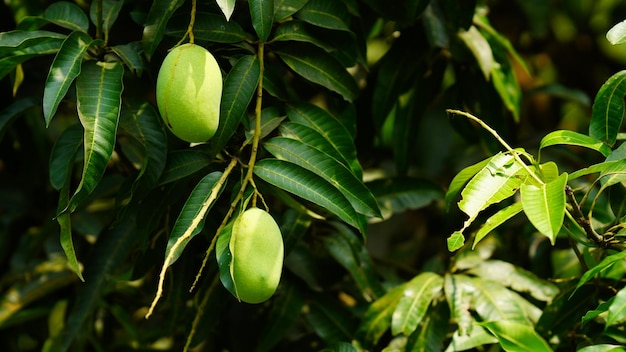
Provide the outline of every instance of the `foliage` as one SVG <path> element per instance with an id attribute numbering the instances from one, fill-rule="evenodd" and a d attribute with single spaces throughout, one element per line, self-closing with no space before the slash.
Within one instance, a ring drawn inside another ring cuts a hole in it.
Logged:
<path id="1" fill-rule="evenodd" d="M 381 0 L 118 1 L 114 0 L 33 2 L 8 1 L 16 25 L 0 33 L 0 81 L 7 87 L 0 116 L 0 266 L 0 334 L 8 349 L 56 351 L 109 350 L 194 350 L 455 351 L 490 348 L 508 351 L 619 350 L 626 344 L 625 230 L 626 168 L 622 132 L 626 71 L 617 71 L 597 90 L 587 132 L 551 126 L 531 145 L 513 148 L 524 135 L 517 129 L 529 121 L 523 82 L 531 73 L 528 60 L 498 27 L 497 2 L 432 0 L 403 0 L 391 6 Z M 168 50 L 189 40 L 212 51 L 224 74 L 219 130 L 208 143 L 184 144 L 166 129 L 155 107 L 154 94 L 157 71 Z M 235 218 L 252 205 L 269 211 L 280 225 L 285 245 L 285 262 L 279 290 L 270 301 L 254 306 L 236 301 L 230 267 L 233 259 L 228 244 Z M 535 91 L 565 98 L 581 111 L 586 95 L 553 83 Z M 395 243 L 393 228 L 399 221 L 417 244 Z M 532 20 L 533 30 L 540 31 L 543 16 L 521 1 L 517 4 Z M 604 31 L 611 44 L 624 42 L 624 22 Z M 376 244 L 394 247 L 382 255 Z"/>

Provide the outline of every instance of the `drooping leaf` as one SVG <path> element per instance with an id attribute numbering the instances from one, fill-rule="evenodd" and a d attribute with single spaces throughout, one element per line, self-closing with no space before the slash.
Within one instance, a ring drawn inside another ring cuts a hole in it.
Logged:
<path id="1" fill-rule="evenodd" d="M 445 341 L 448 340 L 449 321 L 450 317 L 449 308 L 445 302 L 435 300 L 429 309 L 418 327 L 408 338 L 406 346 L 406 351 L 439 351 L 443 350 Z"/>
<path id="2" fill-rule="evenodd" d="M 138 76 L 141 76 L 144 69 L 144 63 L 142 58 L 143 48 L 140 42 L 132 42 L 130 43 L 113 46 L 110 48 L 116 55 L 120 57 L 126 66 Z"/>
<path id="3" fill-rule="evenodd" d="M 76 155 L 82 145 L 83 139 L 83 130 L 79 124 L 75 124 L 65 129 L 61 135 L 57 139 L 52 149 L 50 156 L 50 163 L 49 167 L 50 183 L 54 189 L 59 190 L 61 189 L 70 175 L 72 167 L 75 161 Z"/>
<path id="4" fill-rule="evenodd" d="M 123 0 L 104 0 L 102 1 L 92 1 L 90 9 L 90 18 L 92 22 L 98 26 L 98 20 L 97 9 L 99 2 L 102 6 L 101 12 L 102 20 L 102 26 L 101 30 L 104 35 L 104 41 L 108 42 L 109 33 L 118 16 L 124 2 Z"/>
<path id="5" fill-rule="evenodd" d="M 386 178 L 375 180 L 365 184 L 371 191 L 375 197 L 383 214 L 384 218 L 387 218 L 394 214 L 400 213 L 409 209 L 416 209 L 427 206 L 434 201 L 441 199 L 443 195 L 443 191 L 440 186 L 428 180 L 408 177 L 398 177 L 394 178 Z"/>
<path id="6" fill-rule="evenodd" d="M 149 60 L 160 43 L 164 35 L 168 21 L 172 15 L 184 2 L 184 0 L 177 0 L 173 1 L 165 0 L 157 0 L 153 2 L 144 25 L 142 41 L 145 54 L 148 59 Z"/>
<path id="7" fill-rule="evenodd" d="M 15 118 L 19 117 L 19 116 L 32 107 L 36 106 L 37 102 L 34 97 L 24 97 L 16 100 L 0 112 L 0 140 L 2 140 L 5 130 Z"/>
<path id="8" fill-rule="evenodd" d="M 392 334 L 397 335 L 401 333 L 409 335 L 415 331 L 419 323 L 424 319 L 433 299 L 437 297 L 443 289 L 444 278 L 436 273 L 425 272 L 415 277 L 405 285 L 403 295 L 396 307 L 392 316 L 392 323 L 391 328 Z"/>
<path id="9" fill-rule="evenodd" d="M 74 31 L 65 38 L 51 66 L 46 81 L 43 99 L 43 109 L 46 125 L 49 125 L 61 101 L 64 97 L 75 78 L 80 74 L 83 57 L 88 48 L 94 43 L 86 33 L 79 31 Z"/>
<path id="10" fill-rule="evenodd" d="M 489 158 L 480 162 L 467 167 L 458 172 L 454 177 L 451 182 L 445 195 L 445 201 L 446 209 L 448 210 L 459 194 L 467 182 L 471 179 L 488 164 L 491 158 Z"/>
<path id="11" fill-rule="evenodd" d="M 277 46 L 274 50 L 278 55 L 291 69 L 304 78 L 312 82 L 320 85 L 343 96 L 344 99 L 350 102 L 354 100 L 358 94 L 359 90 L 355 80 L 341 64 L 331 55 L 319 48 L 301 43 L 292 43 L 288 45 Z"/>
<path id="12" fill-rule="evenodd" d="M 77 5 L 73 3 L 65 1 L 53 2 L 44 12 L 43 18 L 50 22 L 55 24 L 61 27 L 69 29 L 73 31 L 79 31 L 85 33 L 87 33 L 89 29 L 89 21 L 84 11 Z"/>
<path id="13" fill-rule="evenodd" d="M 579 280 L 575 290 L 577 290 L 587 282 L 598 274 L 608 269 L 614 265 L 614 264 L 623 260 L 626 258 L 626 250 L 610 255 L 604 258 L 599 264 L 592 268 L 586 271 Z"/>
<path id="14" fill-rule="evenodd" d="M 578 133 L 578 132 L 566 130 L 557 130 L 559 131 L 554 131 L 543 137 L 540 143 L 540 149 L 550 146 L 557 145 L 570 145 L 579 146 L 598 151 L 599 152 L 606 157 L 611 154 L 611 148 L 601 141 L 589 136 Z"/>
<path id="15" fill-rule="evenodd" d="M 606 326 L 610 326 L 616 324 L 624 322 L 626 319 L 626 288 L 622 288 L 615 296 L 613 303 L 609 306 L 608 310 L 608 314 L 606 322 Z"/>
<path id="16" fill-rule="evenodd" d="M 308 0 L 274 0 L 274 4 L 275 20 L 279 22 L 284 20 L 295 13 L 299 10 L 306 4 Z"/>
<path id="17" fill-rule="evenodd" d="M 532 327 L 515 321 L 501 320 L 479 323 L 479 324 L 493 334 L 498 340 L 501 346 L 505 351 L 516 352 L 552 352 L 550 345 L 540 336 L 535 331 Z"/>
<path id="18" fill-rule="evenodd" d="M 123 67 L 120 63 L 86 62 L 83 66 L 83 71 L 77 80 L 77 108 L 80 120 L 84 130 L 84 165 L 81 180 L 65 211 L 72 212 L 96 187 L 105 171 L 114 149 L 121 104 L 121 96 L 123 88 L 122 76 L 124 72 Z"/>
<path id="19" fill-rule="evenodd" d="M 246 34 L 241 26 L 236 22 L 229 22 L 222 16 L 205 12 L 198 12 L 196 15 L 196 21 L 193 28 L 194 37 L 197 39 L 220 43 L 237 43 L 246 40 Z M 173 16 L 171 20 L 168 24 L 166 34 L 178 38 L 184 36 L 188 28 L 189 22 L 189 16 L 186 12 L 181 14 Z"/>
<path id="20" fill-rule="evenodd" d="M 322 207 L 334 214 L 347 223 L 355 227 L 365 234 L 366 229 L 364 219 L 358 215 L 343 194 L 332 185 L 322 178 L 314 173 L 292 163 L 275 159 L 263 159 L 255 164 L 254 173 L 262 179 L 271 184 L 285 190 Z"/>
<path id="21" fill-rule="evenodd" d="M 263 144 L 266 149 L 275 156 L 280 159 L 288 161 L 298 165 L 314 173 L 323 178 L 341 192 L 350 202 L 357 212 L 369 216 L 381 217 L 376 201 L 371 193 L 360 180 L 356 178 L 346 166 L 340 163 L 326 154 L 311 146 L 292 139 L 281 137 L 276 137 L 267 141 Z"/>
<path id="22" fill-rule="evenodd" d="M 224 84 L 220 109 L 220 124 L 215 134 L 210 141 L 212 153 L 216 153 L 222 150 L 241 122 L 256 90 L 260 77 L 260 63 L 258 57 L 249 55 L 240 58 L 235 64 L 224 80 Z"/>
<path id="23" fill-rule="evenodd" d="M 299 102 L 287 106 L 287 114 L 290 120 L 308 126 L 316 131 L 329 143 L 343 156 L 343 159 L 347 160 L 354 174 L 360 178 L 362 175 L 362 169 L 357 158 L 356 148 L 354 144 L 353 137 L 343 123 L 336 117 L 319 107 L 308 103 Z"/>
<path id="24" fill-rule="evenodd" d="M 606 34 L 606 39 L 613 45 L 617 45 L 626 42 L 626 20 L 616 24 L 612 27 L 609 30 Z"/>
<path id="25" fill-rule="evenodd" d="M 299 19 L 319 27 L 336 30 L 349 31 L 350 20 L 350 16 L 346 7 L 343 2 L 339 1 L 309 0 L 299 11 L 295 13 L 295 17 Z"/>
<path id="26" fill-rule="evenodd" d="M 274 0 L 249 0 L 249 4 L 250 14 L 252 19 L 252 23 L 260 41 L 265 42 L 268 38 L 272 28 L 274 17 Z"/>
<path id="27" fill-rule="evenodd" d="M 519 213 L 523 210 L 522 204 L 519 201 L 509 206 L 500 210 L 488 218 L 481 227 L 476 233 L 472 247 L 473 250 L 477 244 L 487 235 L 496 228 Z"/>
<path id="28" fill-rule="evenodd" d="M 601 87 L 596 95 L 593 106 L 591 121 L 589 127 L 589 135 L 594 138 L 602 141 L 611 146 L 615 144 L 618 132 L 622 123 L 624 112 L 624 97 L 626 94 L 626 70 L 615 73 Z"/>
<path id="29" fill-rule="evenodd" d="M 165 167 L 160 178 L 159 183 L 161 185 L 181 179 L 205 168 L 213 161 L 206 153 L 191 149 L 187 149 L 185 150 L 179 150 L 168 153 Z"/>
<path id="30" fill-rule="evenodd" d="M 229 21 L 230 17 L 231 17 L 235 7 L 236 1 L 237 0 L 216 0 L 216 1 L 226 20 Z"/>
<path id="31" fill-rule="evenodd" d="M 562 226 L 565 212 L 566 201 L 565 198 L 565 188 L 568 179 L 566 173 L 564 173 L 553 181 L 544 184 L 539 187 L 529 184 L 522 185 L 521 190 L 521 200 L 524 211 L 529 220 L 538 231 L 549 238 L 552 244 L 554 244 L 556 237 Z"/>
<path id="32" fill-rule="evenodd" d="M 486 80 L 489 81 L 491 77 L 491 74 L 494 69 L 495 63 L 491 47 L 488 42 L 482 34 L 473 24 L 468 30 L 463 30 L 458 33 L 459 38 L 461 39 L 474 56 Z"/>

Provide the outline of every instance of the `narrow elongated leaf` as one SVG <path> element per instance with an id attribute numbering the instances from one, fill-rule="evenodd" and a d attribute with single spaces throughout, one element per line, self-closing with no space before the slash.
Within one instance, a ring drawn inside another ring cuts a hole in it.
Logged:
<path id="1" fill-rule="evenodd" d="M 337 30 L 349 31 L 350 16 L 346 7 L 343 2 L 339 1 L 309 0 L 295 15 L 296 18 L 312 24 L 319 27 Z"/>
<path id="2" fill-rule="evenodd" d="M 491 205 L 499 202 L 510 197 L 516 193 L 522 182 L 518 176 L 518 172 L 523 169 L 514 159 L 512 155 L 508 154 L 498 153 L 477 173 L 465 187 L 462 193 L 462 199 L 458 204 L 460 209 L 470 217 L 465 224 L 471 223 L 475 219 L 479 212 Z"/>
<path id="3" fill-rule="evenodd" d="M 613 170 L 621 168 L 626 165 L 626 162 L 623 160 L 616 161 L 607 161 L 589 166 L 589 167 L 578 170 L 569 175 L 568 179 L 573 180 L 590 174 L 602 172 L 613 169 Z"/>
<path id="4" fill-rule="evenodd" d="M 275 21 L 279 22 L 284 20 L 295 13 L 299 10 L 306 4 L 308 0 L 274 0 Z"/>
<path id="5" fill-rule="evenodd" d="M 445 199 L 446 209 L 450 210 L 449 209 L 452 204 L 456 199 L 458 195 L 461 191 L 467 182 L 471 179 L 490 162 L 490 158 L 489 158 L 465 168 L 456 174 L 448 187 L 448 191 L 446 192 Z"/>
<path id="6" fill-rule="evenodd" d="M 471 333 L 472 329 L 472 323 L 473 319 L 469 311 L 472 295 L 473 288 L 468 277 L 464 275 L 454 275 L 446 274 L 444 278 L 444 291 L 450 310 L 452 321 L 458 325 L 458 330 L 461 335 L 465 335 Z"/>
<path id="7" fill-rule="evenodd" d="M 172 15 L 184 2 L 184 0 L 176 0 L 172 1 L 168 0 L 155 0 L 152 4 L 145 23 L 144 27 L 142 40 L 145 54 L 148 59 L 149 60 L 161 41 L 164 35 L 167 23 Z"/>
<path id="8" fill-rule="evenodd" d="M 166 165 L 160 178 L 159 183 L 161 185 L 181 179 L 205 168 L 213 161 L 206 153 L 191 149 L 189 150 L 181 150 L 168 153 Z"/>
<path id="9" fill-rule="evenodd" d="M 102 1 L 92 1 L 90 9 L 90 16 L 91 20 L 94 24 L 98 25 L 97 7 L 98 2 L 102 4 L 102 26 L 101 30 L 103 33 L 105 42 L 108 42 L 109 32 L 116 20 L 124 2 L 123 0 L 104 0 Z"/>
<path id="10" fill-rule="evenodd" d="M 565 212 L 565 207 L 566 203 L 565 196 L 565 187 L 567 183 L 567 174 L 564 173 L 556 179 L 539 187 L 529 184 L 522 185 L 521 190 L 521 200 L 524 211 L 529 220 L 538 231 L 549 238 L 552 244 L 554 244 L 556 237 L 562 226 Z"/>
<path id="11" fill-rule="evenodd" d="M 210 143 L 212 152 L 216 153 L 222 150 L 241 122 L 256 90 L 260 77 L 260 63 L 257 57 L 249 55 L 240 58 L 233 67 L 226 77 L 224 81 L 223 91 L 220 110 L 220 124 Z"/>
<path id="12" fill-rule="evenodd" d="M 271 351 L 273 347 L 281 341 L 300 315 L 304 304 L 304 298 L 302 293 L 298 286 L 288 281 L 281 282 L 281 291 L 277 294 L 273 300 L 274 302 L 260 334 L 260 339 L 257 344 L 257 352 Z"/>
<path id="13" fill-rule="evenodd" d="M 59 26 L 75 31 L 80 31 L 84 33 L 87 33 L 89 29 L 89 21 L 84 11 L 80 7 L 73 3 L 65 1 L 53 2 L 44 12 L 43 18 Z"/>
<path id="14" fill-rule="evenodd" d="M 611 148 L 601 141 L 589 136 L 578 133 L 578 132 L 566 130 L 560 130 L 558 131 L 554 131 L 543 137 L 540 143 L 540 149 L 550 146 L 557 145 L 572 145 L 579 146 L 598 151 L 599 152 L 606 157 L 611 154 Z"/>
<path id="15" fill-rule="evenodd" d="M 350 339 L 354 332 L 357 322 L 353 314 L 343 305 L 339 304 L 337 300 L 328 299 L 325 295 L 318 295 L 313 297 L 312 303 L 306 317 L 310 325 L 321 338 L 328 342 L 346 341 Z"/>
<path id="16" fill-rule="evenodd" d="M 263 159 L 255 164 L 254 173 L 262 179 L 269 183 L 314 203 L 326 209 L 347 223 L 357 228 L 364 234 L 366 229 L 366 225 L 361 217 L 360 218 L 343 194 L 328 182 L 319 176 L 297 165 L 285 161 L 274 159 Z"/>
<path id="17" fill-rule="evenodd" d="M 626 42 L 626 20 L 614 25 L 606 34 L 606 38 L 611 44 L 616 45 Z"/>
<path id="18" fill-rule="evenodd" d="M 236 293 L 231 273 L 232 254 L 230 250 L 229 245 L 232 234 L 233 224 L 237 214 L 231 219 L 218 235 L 218 237 L 215 248 L 216 258 L 220 274 L 220 280 L 223 286 L 236 298 Z"/>
<path id="19" fill-rule="evenodd" d="M 448 340 L 448 332 L 450 324 L 450 319 L 449 308 L 445 302 L 436 300 L 426 314 L 417 329 L 409 336 L 406 347 L 406 351 L 410 351 L 414 352 L 421 351 L 442 351 L 444 347 L 444 343 Z"/>
<path id="20" fill-rule="evenodd" d="M 21 48 L 33 46 L 51 39 L 64 39 L 67 35 L 60 33 L 42 30 L 27 31 L 21 30 L 14 30 L 0 33 L 0 56 L 3 56 L 7 54 L 12 54 L 17 48 Z"/>
<path id="21" fill-rule="evenodd" d="M 355 80 L 348 72 L 334 57 L 323 50 L 316 47 L 300 43 L 292 43 L 287 46 L 276 47 L 275 51 L 278 55 L 291 69 L 304 78 L 312 82 L 320 85 L 343 96 L 344 99 L 351 102 L 356 98 L 359 90 Z"/>
<path id="22" fill-rule="evenodd" d="M 274 0 L 249 0 L 249 4 L 250 14 L 252 19 L 252 23 L 260 41 L 265 42 L 268 38 L 271 31 L 274 18 Z"/>
<path id="23" fill-rule="evenodd" d="M 84 54 L 93 43 L 90 37 L 82 31 L 74 31 L 64 40 L 50 68 L 46 82 L 43 98 L 43 109 L 46 125 L 49 125 L 61 101 L 66 94 L 70 86 L 74 80 L 80 73 Z"/>
<path id="24" fill-rule="evenodd" d="M 79 124 L 76 124 L 65 129 L 55 142 L 50 155 L 50 163 L 49 167 L 50 183 L 56 190 L 60 190 L 66 182 L 70 175 L 72 167 L 75 161 L 76 155 L 82 145 L 83 139 L 83 130 Z"/>
<path id="25" fill-rule="evenodd" d="M 63 38 L 47 38 L 40 42 L 36 42 L 31 46 L 29 41 L 16 49 L 5 49 L 10 51 L 11 55 L 6 57 L 0 58 L 0 79 L 4 77 L 21 63 L 31 58 L 46 55 L 54 54 L 58 52 L 63 42 Z"/>
<path id="26" fill-rule="evenodd" d="M 141 76 L 144 69 L 144 63 L 142 58 L 143 48 L 140 42 L 131 42 L 131 43 L 113 46 L 109 48 L 120 57 L 126 66 L 138 76 Z"/>
<path id="27" fill-rule="evenodd" d="M 405 285 L 403 295 L 396 307 L 392 316 L 392 324 L 391 328 L 392 334 L 396 335 L 402 333 L 409 335 L 415 331 L 418 325 L 425 316 L 431 304 L 432 300 L 438 296 L 443 289 L 443 285 L 444 281 L 443 277 L 435 273 L 425 272 L 415 277 Z"/>
<path id="28" fill-rule="evenodd" d="M 520 213 L 523 209 L 521 202 L 517 202 L 505 208 L 500 210 L 496 213 L 488 218 L 485 222 L 477 232 L 475 236 L 473 246 L 472 244 L 472 249 L 488 234 L 496 228 L 511 218 Z"/>
<path id="29" fill-rule="evenodd" d="M 29 109 L 37 105 L 37 100 L 33 97 L 27 97 L 16 100 L 7 107 L 4 110 L 0 111 L 0 140 L 2 140 L 2 136 L 4 135 L 5 129 L 13 120 Z"/>
<path id="30" fill-rule="evenodd" d="M 515 321 L 499 320 L 480 323 L 479 324 L 488 330 L 497 338 L 500 345 L 505 351 L 516 352 L 552 352 L 552 350 L 547 342 L 542 337 L 538 335 L 532 327 Z"/>
<path id="31" fill-rule="evenodd" d="M 615 296 L 613 303 L 609 306 L 607 319 L 606 324 L 607 327 L 615 324 L 622 323 L 626 318 L 626 288 L 622 288 Z"/>
<path id="32" fill-rule="evenodd" d="M 622 345 L 600 344 L 596 344 L 598 345 L 593 345 L 582 348 L 577 350 L 577 352 L 623 352 L 624 350 L 624 346 Z"/>
<path id="33" fill-rule="evenodd" d="M 405 283 L 393 288 L 384 295 L 369 306 L 362 319 L 356 334 L 358 340 L 363 342 L 366 348 L 376 345 L 385 332 L 391 328 L 391 319 L 394 311 L 397 305 L 404 293 L 404 289 Z"/>
<path id="34" fill-rule="evenodd" d="M 617 262 L 624 260 L 626 257 L 626 250 L 621 252 L 605 257 L 599 264 L 585 272 L 580 279 L 576 287 L 576 291 L 587 282 L 598 274 L 610 268 Z"/>
<path id="35" fill-rule="evenodd" d="M 229 22 L 222 16 L 205 12 L 198 12 L 196 15 L 196 21 L 193 28 L 194 37 L 197 39 L 221 43 L 237 43 L 246 40 L 247 35 L 242 28 L 237 22 Z M 189 14 L 184 13 L 173 16 L 171 20 L 168 24 L 166 34 L 172 36 L 180 38 L 185 35 L 189 24 Z"/>
<path id="36" fill-rule="evenodd" d="M 80 120 L 84 130 L 84 166 L 81 180 L 66 210 L 71 213 L 96 187 L 105 171 L 114 149 L 121 104 L 121 96 L 123 88 L 122 78 L 124 73 L 123 66 L 119 63 L 88 62 L 84 65 L 82 74 L 77 79 L 77 107 Z"/>
<path id="37" fill-rule="evenodd" d="M 459 330 L 455 331 L 452 337 L 452 339 L 445 352 L 466 351 L 484 345 L 494 344 L 498 342 L 498 340 L 486 330 L 476 322 L 472 321 L 470 333 L 464 334 Z"/>
<path id="38" fill-rule="evenodd" d="M 168 242 L 165 254 L 166 259 L 162 269 L 165 269 L 173 264 L 180 256 L 190 240 L 202 230 L 206 213 L 208 212 L 223 190 L 223 180 L 220 181 L 222 174 L 221 172 L 213 172 L 201 179 L 189 196 L 178 217 L 171 232 Z"/>
<path id="39" fill-rule="evenodd" d="M 472 25 L 467 31 L 462 31 L 458 33 L 459 38 L 464 42 L 467 47 L 472 53 L 476 59 L 481 70 L 486 80 L 490 80 L 492 72 L 495 66 L 495 61 L 491 47 L 485 38 L 476 27 Z"/>
<path id="40" fill-rule="evenodd" d="M 601 87 L 596 95 L 593 106 L 591 121 L 589 127 L 589 135 L 592 137 L 602 141 L 611 146 L 615 144 L 618 132 L 622 123 L 624 112 L 624 97 L 626 93 L 626 70 L 623 70 L 610 77 Z"/>
<path id="41" fill-rule="evenodd" d="M 301 102 L 287 106 L 287 113 L 290 120 L 307 126 L 315 130 L 342 155 L 344 159 L 348 161 L 353 172 L 359 179 L 362 175 L 362 170 L 358 160 L 356 150 L 353 139 L 354 138 L 344 124 L 336 117 L 319 107 L 308 103 Z"/>
<path id="42" fill-rule="evenodd" d="M 363 183 L 355 177 L 348 168 L 326 154 L 311 146 L 292 139 L 281 137 L 275 137 L 265 142 L 264 147 L 277 158 L 291 162 L 300 166 L 322 177 L 340 191 L 350 202 L 357 212 L 369 216 L 381 217 L 376 201 L 371 193 Z"/>
<path id="43" fill-rule="evenodd" d="M 409 209 L 416 209 L 427 206 L 434 201 L 442 198 L 443 194 L 442 188 L 438 185 L 428 180 L 406 177 L 398 177 L 394 178 L 387 178 L 375 180 L 365 184 L 374 195 L 385 218 L 389 217 L 393 214 L 399 213 Z"/>
<path id="44" fill-rule="evenodd" d="M 57 216 L 57 220 L 60 230 L 60 236 L 59 240 L 68 262 L 68 266 L 74 271 L 81 281 L 84 281 L 84 279 L 74 246 L 72 236 L 71 216 L 69 213 L 65 213 Z M 66 177 L 62 182 L 59 192 L 59 199 L 57 209 L 58 212 L 62 211 L 68 204 L 70 197 L 71 177 Z M 67 168 L 66 172 L 71 172 L 71 164 L 66 166 Z M 72 134 L 71 128 L 68 128 L 70 134 Z M 80 128 L 77 128 L 78 132 L 80 132 Z M 72 135 L 67 138 L 73 137 Z"/>
<path id="45" fill-rule="evenodd" d="M 231 16 L 234 11 L 236 0 L 216 0 L 216 1 L 226 20 L 229 21 L 229 20 Z"/>
<path id="46" fill-rule="evenodd" d="M 514 297 L 514 293 L 494 281 L 479 279 L 481 278 L 471 278 L 471 284 L 473 288 L 473 303 L 476 311 L 483 321 L 510 320 L 529 325 L 530 323 L 523 306 L 522 307 Z"/>

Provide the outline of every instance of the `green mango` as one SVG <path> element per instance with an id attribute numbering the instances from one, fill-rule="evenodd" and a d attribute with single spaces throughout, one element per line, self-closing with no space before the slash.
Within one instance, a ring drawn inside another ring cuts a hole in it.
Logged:
<path id="1" fill-rule="evenodd" d="M 156 97 L 158 109 L 165 123 L 174 135 L 185 141 L 194 143 L 205 142 L 214 135 L 219 125 L 220 106 L 223 82 L 220 67 L 211 53 L 201 46 L 188 43 L 172 49 L 167 55 L 162 64 L 158 74 L 156 88 Z"/>

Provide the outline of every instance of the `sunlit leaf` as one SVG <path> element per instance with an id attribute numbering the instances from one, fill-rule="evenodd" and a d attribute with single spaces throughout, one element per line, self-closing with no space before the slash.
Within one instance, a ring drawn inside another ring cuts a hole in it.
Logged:
<path id="1" fill-rule="evenodd" d="M 123 86 L 122 79 L 124 71 L 122 65 L 118 63 L 86 62 L 83 71 L 77 80 L 77 108 L 80 120 L 84 130 L 84 165 L 81 180 L 66 210 L 71 213 L 96 187 L 105 171 L 114 149 L 121 104 L 121 97 Z"/>
<path id="2" fill-rule="evenodd" d="M 456 231 L 447 238 L 447 247 L 450 252 L 456 251 L 457 250 L 463 247 L 465 239 L 463 235 L 462 231 Z"/>
<path id="3" fill-rule="evenodd" d="M 450 308 L 451 320 L 458 325 L 458 330 L 461 335 L 466 335 L 472 333 L 472 325 L 473 319 L 469 311 L 472 298 L 472 294 L 473 288 L 468 277 L 464 275 L 456 275 L 446 274 L 444 278 L 444 291 L 447 303 Z"/>
<path id="4" fill-rule="evenodd" d="M 596 344 L 598 345 L 593 345 L 585 347 L 582 348 L 577 350 L 577 352 L 623 352 L 624 350 L 624 346 L 622 345 L 600 344 Z"/>
<path id="5" fill-rule="evenodd" d="M 608 326 L 616 324 L 621 323 L 626 319 L 626 289 L 622 288 L 615 296 L 615 298 L 613 302 L 610 306 L 608 310 L 608 315 L 606 323 L 607 327 Z"/>
<path id="6" fill-rule="evenodd" d="M 505 351 L 516 352 L 521 352 L 525 351 L 530 352 L 552 352 L 552 350 L 548 343 L 540 336 L 535 331 L 532 327 L 515 321 L 501 320 L 478 323 L 491 332 L 498 340 L 501 346 Z"/>
<path id="7" fill-rule="evenodd" d="M 383 296 L 370 305 L 361 320 L 360 325 L 356 333 L 359 340 L 365 343 L 365 347 L 376 345 L 385 332 L 391 328 L 391 319 L 394 311 L 397 305 L 404 293 L 404 283 L 391 289 Z"/>
<path id="8" fill-rule="evenodd" d="M 491 47 L 485 38 L 476 27 L 472 25 L 468 30 L 459 32 L 458 35 L 475 57 L 480 68 L 486 80 L 490 80 L 495 64 L 493 53 Z"/>
<path id="9" fill-rule="evenodd" d="M 626 250 L 610 255 L 604 258 L 599 264 L 592 268 L 586 271 L 582 276 L 578 282 L 576 289 L 577 290 L 587 282 L 598 274 L 608 269 L 614 265 L 614 264 L 623 260 L 626 258 Z"/>
<path id="10" fill-rule="evenodd" d="M 529 184 L 522 185 L 521 190 L 521 200 L 524 211 L 529 220 L 538 231 L 549 238 L 552 244 L 554 244 L 556 237 L 562 226 L 565 212 L 565 207 L 566 203 L 565 196 L 565 188 L 568 179 L 566 173 L 564 173 L 556 179 L 539 187 Z"/>
<path id="11" fill-rule="evenodd" d="M 606 34 L 606 38 L 611 44 L 616 45 L 626 42 L 626 20 L 616 24 L 612 27 L 610 29 Z"/>
<path id="12" fill-rule="evenodd" d="M 559 131 L 554 131 L 543 137 L 540 143 L 540 149 L 550 146 L 557 145 L 571 145 L 585 147 L 599 152 L 606 157 L 611 153 L 611 148 L 604 143 L 592 137 L 578 133 L 578 132 L 566 130 L 557 130 Z"/>
<path id="13" fill-rule="evenodd" d="M 404 287 L 403 295 L 395 309 L 392 318 L 392 324 L 391 328 L 392 334 L 396 335 L 402 333 L 409 335 L 414 331 L 425 316 L 430 306 L 433 299 L 439 295 L 443 288 L 444 279 L 440 275 L 433 273 L 426 272 L 417 276 L 408 282 Z"/>
<path id="14" fill-rule="evenodd" d="M 499 341 L 480 325 L 476 322 L 472 321 L 470 333 L 464 334 L 459 330 L 455 331 L 449 344 L 445 352 L 450 352 L 470 350 L 477 347 L 491 344 L 495 344 Z"/>
<path id="15" fill-rule="evenodd" d="M 487 219 L 476 233 L 472 247 L 473 250 L 477 244 L 487 235 L 496 228 L 519 213 L 523 210 L 521 203 L 517 202 L 509 206 L 500 210 L 491 216 Z"/>
<path id="16" fill-rule="evenodd" d="M 90 37 L 82 31 L 74 31 L 64 40 L 51 66 L 46 81 L 43 99 L 43 108 L 46 125 L 49 125 L 61 101 L 64 97 L 73 81 L 80 73 L 84 54 L 93 43 Z"/>
<path id="17" fill-rule="evenodd" d="M 615 144 L 618 132 L 622 123 L 624 112 L 624 97 L 626 94 L 626 70 L 615 73 L 601 87 L 596 95 L 593 106 L 591 121 L 589 127 L 589 135 L 592 137 L 602 141 L 611 146 Z"/>
<path id="18" fill-rule="evenodd" d="M 235 7 L 236 1 L 237 0 L 216 0 L 216 1 L 226 20 L 229 21 L 230 17 L 231 17 Z"/>
<path id="19" fill-rule="evenodd" d="M 450 320 L 449 308 L 446 303 L 441 301 L 435 300 L 422 320 L 418 328 L 408 338 L 406 346 L 406 351 L 442 351 L 445 345 L 444 344 L 448 339 L 448 335 Z"/>

